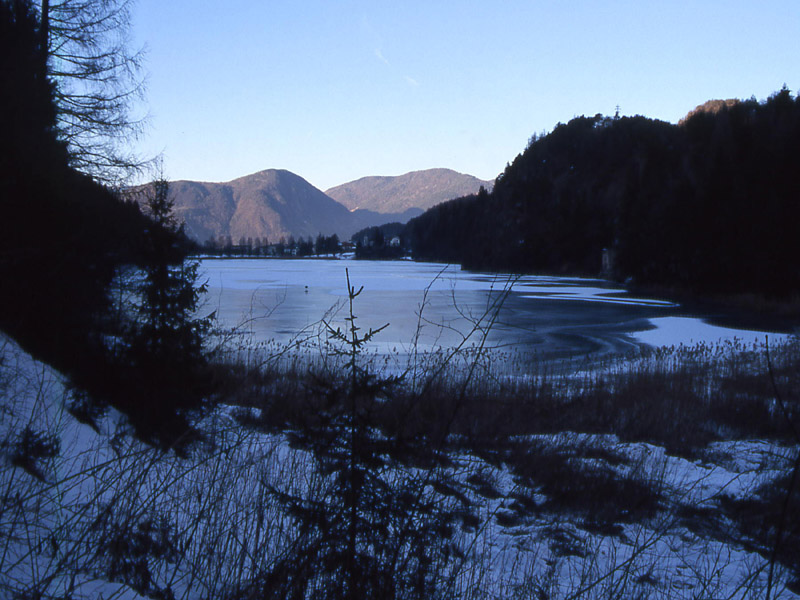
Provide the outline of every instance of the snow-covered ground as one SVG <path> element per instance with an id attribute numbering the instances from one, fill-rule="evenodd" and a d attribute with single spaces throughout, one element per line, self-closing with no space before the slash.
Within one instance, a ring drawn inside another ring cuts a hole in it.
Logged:
<path id="1" fill-rule="evenodd" d="M 0 427 L 2 506 L 0 510 L 0 597 L 134 599 L 169 590 L 176 598 L 219 597 L 249 565 L 236 564 L 229 547 L 248 531 L 239 528 L 263 519 L 281 520 L 272 506 L 264 506 L 261 486 L 274 484 L 304 461 L 300 452 L 288 457 L 285 441 L 247 433 L 221 408 L 201 425 L 209 437 L 209 447 L 189 460 L 165 453 L 134 440 L 122 415 L 110 409 L 95 428 L 77 421 L 65 408 L 75 400 L 61 375 L 32 358 L 6 337 L 0 339 Z M 250 552 L 264 539 L 256 535 L 245 545 Z M 274 549 L 285 537 L 277 535 L 270 537 Z"/>
<path id="2" fill-rule="evenodd" d="M 2 443 L 0 529 L 0 597 L 136 598 L 167 589 L 177 598 L 219 598 L 256 574 L 266 572 L 296 539 L 292 521 L 271 498 L 270 488 L 300 495 L 322 494 L 325 487 L 308 452 L 291 448 L 284 437 L 243 429 L 234 417 L 238 409 L 221 407 L 201 424 L 212 442 L 186 460 L 145 446 L 131 437 L 121 416 L 110 410 L 94 428 L 80 423 L 64 408 L 74 400 L 62 376 L 25 354 L 12 340 L 0 337 L 0 439 Z M 524 448 L 539 448 L 548 455 L 569 454 L 569 465 L 591 472 L 609 470 L 632 481 L 645 482 L 659 493 L 659 507 L 644 518 L 624 523 L 612 533 L 587 529 L 583 516 L 545 509 L 548 497 L 507 464 L 497 465 L 470 455 L 455 456 L 446 476 L 461 483 L 481 523 L 456 535 L 466 557 L 453 580 L 463 598 L 470 592 L 501 598 L 760 598 L 766 595 L 768 561 L 735 541 L 724 542 L 694 533 L 678 515 L 681 506 L 712 507 L 721 494 L 742 498 L 786 468 L 793 458 L 789 450 L 760 440 L 715 443 L 696 461 L 667 455 L 663 448 L 645 443 L 627 444 L 614 437 L 565 432 L 508 440 Z M 785 585 L 792 575 L 779 567 L 771 598 L 795 598 Z M 496 493 L 475 485 L 477 473 Z M 527 511 L 520 507 L 520 497 L 530 500 Z M 26 462 L 25 457 L 39 453 L 40 458 Z"/>

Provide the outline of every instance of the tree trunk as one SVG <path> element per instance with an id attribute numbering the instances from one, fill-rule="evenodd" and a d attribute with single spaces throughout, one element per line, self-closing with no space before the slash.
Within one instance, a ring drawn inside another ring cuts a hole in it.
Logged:
<path id="1" fill-rule="evenodd" d="M 49 8 L 50 0 L 42 0 L 41 7 L 40 32 L 43 52 L 45 57 L 49 56 Z"/>

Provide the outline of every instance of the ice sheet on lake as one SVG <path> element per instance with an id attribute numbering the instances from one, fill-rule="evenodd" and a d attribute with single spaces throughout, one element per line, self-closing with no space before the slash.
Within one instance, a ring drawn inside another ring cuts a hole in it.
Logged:
<path id="1" fill-rule="evenodd" d="M 740 329 L 730 329 L 709 325 L 667 300 L 632 297 L 621 287 L 600 279 L 540 275 L 512 276 L 466 271 L 454 265 L 400 261 L 204 259 L 201 264 L 208 288 L 202 315 L 215 310 L 220 330 L 248 337 L 257 342 L 292 343 L 322 333 L 316 341 L 325 341 L 323 319 L 335 327 L 345 325 L 347 295 L 345 269 L 349 271 L 351 285 L 364 291 L 355 302 L 355 313 L 362 331 L 389 325 L 369 348 L 401 354 L 417 343 L 416 350 L 457 346 L 474 327 L 475 318 L 491 310 L 492 299 L 502 298 L 509 285 L 511 289 L 487 339 L 489 343 L 535 350 L 539 357 L 627 351 L 632 342 L 644 345 L 690 345 L 737 339 L 743 343 L 763 342 L 767 334 Z M 770 334 L 770 341 L 783 341 L 786 335 Z M 648 327 L 652 323 L 651 330 L 635 332 Z"/>
<path id="2" fill-rule="evenodd" d="M 523 285 L 518 287 L 519 291 L 525 292 L 529 290 L 535 293 L 524 294 L 525 298 L 545 300 L 559 300 L 596 302 L 642 306 L 677 307 L 676 303 L 664 300 L 636 298 L 627 296 L 623 290 L 603 287 L 595 287 L 587 285 L 543 285 L 537 282 L 531 285 Z"/>
<path id="3" fill-rule="evenodd" d="M 788 340 L 792 335 L 781 333 L 775 333 L 723 327 L 710 324 L 698 318 L 674 316 L 649 319 L 654 329 L 631 333 L 632 337 L 637 341 L 654 347 L 704 344 L 715 344 L 727 342 L 738 341 L 746 345 L 763 344 L 769 339 L 770 343 L 781 343 Z"/>
<path id="4" fill-rule="evenodd" d="M 449 290 L 454 286 L 463 291 L 486 290 L 503 285 L 511 276 L 504 275 L 481 277 L 462 271 L 460 267 L 452 265 L 398 261 L 390 263 L 370 261 L 347 261 L 302 259 L 290 260 L 239 260 L 207 259 L 202 261 L 202 273 L 208 277 L 209 286 L 213 288 L 247 290 L 295 287 L 324 288 L 333 296 L 346 296 L 346 269 L 349 273 L 351 285 L 357 289 L 363 286 L 368 291 L 402 291 Z"/>

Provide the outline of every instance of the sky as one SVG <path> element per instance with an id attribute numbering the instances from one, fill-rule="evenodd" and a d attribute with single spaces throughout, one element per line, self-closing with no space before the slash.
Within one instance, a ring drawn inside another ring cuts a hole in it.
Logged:
<path id="1" fill-rule="evenodd" d="M 639 115 L 674 122 L 710 98 L 766 98 L 785 84 L 795 94 L 800 86 L 800 2 L 796 0 L 521 1 L 381 0 L 137 0 L 133 11 L 132 47 L 145 49 L 148 126 L 138 148 L 145 155 L 162 154 L 165 174 L 174 180 L 226 181 L 269 168 L 289 169 L 322 190 L 366 176 L 399 174 L 442 166 L 492 181 L 526 146 L 529 139 L 579 115 Z"/>

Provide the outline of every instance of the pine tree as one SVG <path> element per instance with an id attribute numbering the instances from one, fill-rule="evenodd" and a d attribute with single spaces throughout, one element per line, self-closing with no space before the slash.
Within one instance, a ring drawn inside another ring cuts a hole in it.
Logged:
<path id="1" fill-rule="evenodd" d="M 212 323 L 213 314 L 203 318 L 197 318 L 198 303 L 206 288 L 205 284 L 198 283 L 198 262 L 185 260 L 186 249 L 180 242 L 184 237 L 173 216 L 168 181 L 161 176 L 152 183 L 145 205 L 154 224 L 148 231 L 141 279 L 137 286 L 139 299 L 136 309 L 137 322 L 133 325 L 128 353 L 134 376 L 139 382 L 140 397 L 132 402 L 131 416 L 141 432 L 161 443 L 172 443 L 174 435 L 182 433 L 188 427 L 187 414 L 203 409 L 211 389 L 208 372 L 208 358 L 204 346 L 204 339 Z"/>
<path id="2" fill-rule="evenodd" d="M 275 499 L 293 518 L 300 537 L 295 546 L 255 583 L 262 588 L 245 592 L 267 598 L 295 598 L 322 597 L 342 600 L 384 598 L 433 598 L 442 584 L 448 570 L 461 556 L 453 535 L 461 519 L 470 510 L 436 489 L 449 489 L 445 465 L 449 461 L 429 438 L 397 435 L 381 427 L 381 407 L 399 391 L 402 377 L 376 373 L 364 360 L 368 345 L 386 326 L 365 331 L 358 326 L 353 303 L 363 290 L 352 287 L 347 269 L 348 310 L 343 329 L 327 323 L 331 354 L 342 360 L 340 373 L 320 374 L 312 391 L 321 401 L 306 421 L 290 428 L 291 445 L 309 451 L 314 460 L 314 478 L 320 487 L 302 492 L 272 489 Z"/>

